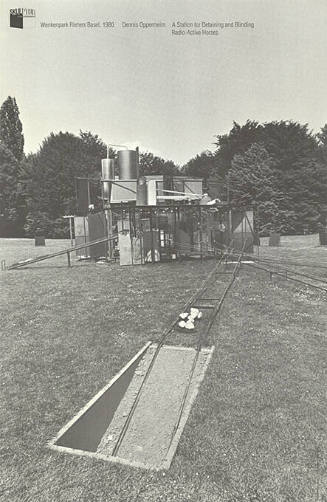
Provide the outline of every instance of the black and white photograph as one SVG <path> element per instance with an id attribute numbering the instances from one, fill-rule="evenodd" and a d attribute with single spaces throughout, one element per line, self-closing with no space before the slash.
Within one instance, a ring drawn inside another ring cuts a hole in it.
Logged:
<path id="1" fill-rule="evenodd" d="M 0 502 L 327 502 L 327 2 L 320 0 L 0 0 Z"/>

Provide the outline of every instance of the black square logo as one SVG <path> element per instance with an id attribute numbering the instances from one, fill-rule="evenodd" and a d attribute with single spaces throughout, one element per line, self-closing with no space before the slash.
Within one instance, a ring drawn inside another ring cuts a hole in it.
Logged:
<path id="1" fill-rule="evenodd" d="M 23 14 L 21 13 L 10 13 L 10 27 L 23 29 Z"/>

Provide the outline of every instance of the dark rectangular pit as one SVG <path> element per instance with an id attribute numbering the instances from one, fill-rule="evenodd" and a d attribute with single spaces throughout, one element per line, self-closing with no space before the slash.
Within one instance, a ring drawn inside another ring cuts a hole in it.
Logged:
<path id="1" fill-rule="evenodd" d="M 61 431 L 49 444 L 52 449 L 131 465 L 156 470 L 169 468 L 184 426 L 209 362 L 213 349 L 201 349 L 192 378 L 190 379 L 192 364 L 196 355 L 195 349 L 182 347 L 164 346 L 160 349 L 148 378 L 143 382 L 157 346 L 148 342 L 134 357 Z M 114 449 L 140 388 L 141 390 L 139 398 L 125 435 L 115 456 L 113 456 Z M 178 425 L 179 413 L 182 401 L 187 390 L 187 396 L 181 420 Z"/>

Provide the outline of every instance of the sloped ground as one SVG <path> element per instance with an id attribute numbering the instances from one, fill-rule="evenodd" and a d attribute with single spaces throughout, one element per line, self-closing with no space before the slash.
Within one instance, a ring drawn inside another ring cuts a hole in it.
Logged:
<path id="1" fill-rule="evenodd" d="M 99 265 L 76 266 L 69 270 L 63 264 L 45 263 L 28 269 L 4 272 L 0 274 L 2 305 L 0 352 L 1 395 L 0 400 L 0 500 L 5 502 L 145 501 L 322 501 L 327 498 L 326 459 L 326 380 L 327 352 L 326 335 L 327 315 L 325 294 L 301 288 L 282 279 L 270 281 L 266 272 L 255 272 L 244 265 L 218 321 L 213 328 L 211 336 L 216 348 L 196 402 L 185 428 L 171 469 L 165 473 L 155 473 L 53 452 L 46 448 L 46 442 L 149 340 L 156 340 L 172 317 L 200 284 L 213 263 L 189 262 L 140 267 L 126 267 Z M 312 248 L 311 240 L 304 255 L 320 265 L 327 257 L 326 248 Z M 309 236 L 291 240 L 305 247 Z M 262 252 L 273 254 L 282 250 L 263 248 Z M 17 259 L 23 245 L 17 241 Z"/>

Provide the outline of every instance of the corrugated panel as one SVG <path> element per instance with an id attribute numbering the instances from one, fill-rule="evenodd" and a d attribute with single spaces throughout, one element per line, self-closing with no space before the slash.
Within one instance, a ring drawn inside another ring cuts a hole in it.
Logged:
<path id="1" fill-rule="evenodd" d="M 101 213 L 89 214 L 88 216 L 89 238 L 89 242 L 93 241 L 107 237 L 107 225 L 105 215 L 102 211 Z M 92 258 L 97 258 L 106 256 L 107 252 L 107 243 L 100 243 L 96 245 L 89 248 L 90 254 Z"/>

